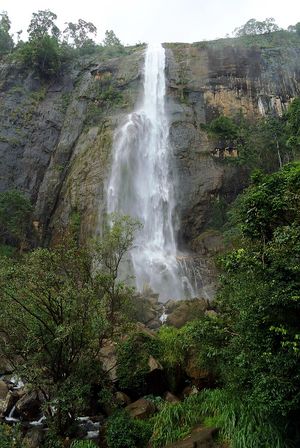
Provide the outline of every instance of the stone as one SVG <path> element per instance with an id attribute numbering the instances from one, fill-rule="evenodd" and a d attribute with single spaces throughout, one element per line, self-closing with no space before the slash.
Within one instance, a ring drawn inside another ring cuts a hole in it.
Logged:
<path id="1" fill-rule="evenodd" d="M 203 316 L 209 305 L 207 300 L 201 298 L 199 299 L 185 300 L 176 302 L 176 305 L 172 306 L 172 312 L 167 315 L 166 323 L 177 328 L 180 328 L 188 322 Z"/>
<path id="2" fill-rule="evenodd" d="M 166 445 L 166 448 L 212 448 L 217 447 L 216 442 L 215 444 L 214 438 L 217 433 L 217 428 L 206 428 L 201 426 L 197 426 L 191 431 L 190 435 L 182 440 Z"/>
<path id="3" fill-rule="evenodd" d="M 103 370 L 106 372 L 110 380 L 114 382 L 117 380 L 117 362 L 116 343 L 115 343 L 111 340 L 105 340 L 102 347 L 101 348 L 99 357 L 102 363 Z"/>
<path id="4" fill-rule="evenodd" d="M 0 400 L 4 400 L 6 397 L 8 393 L 9 389 L 6 383 L 2 380 L 0 380 Z"/>
<path id="5" fill-rule="evenodd" d="M 162 370 L 163 368 L 159 362 L 151 355 L 150 354 L 148 361 L 149 372 L 153 372 L 155 370 Z"/>
<path id="6" fill-rule="evenodd" d="M 165 395 L 164 399 L 166 399 L 164 400 L 170 403 L 176 403 L 180 402 L 180 399 L 176 396 L 170 392 L 168 391 Z"/>
<path id="7" fill-rule="evenodd" d="M 29 391 L 22 396 L 16 403 L 16 411 L 20 416 L 22 420 L 28 421 L 37 420 L 41 415 L 41 406 L 43 401 L 41 396 L 38 392 L 34 391 Z"/>
<path id="8" fill-rule="evenodd" d="M 154 405 L 151 401 L 144 398 L 140 398 L 140 399 L 136 401 L 125 407 L 125 409 L 129 414 L 132 418 L 142 419 L 146 419 L 148 418 L 155 413 L 156 409 L 155 405 Z"/>
<path id="9" fill-rule="evenodd" d="M 5 399 L 0 399 L 0 416 L 8 416 L 14 405 L 15 405 L 19 398 L 17 392 L 13 391 L 9 391 L 6 396 Z"/>
<path id="10" fill-rule="evenodd" d="M 115 397 L 118 404 L 122 406 L 126 406 L 130 404 L 131 404 L 131 400 L 129 396 L 125 393 L 120 391 L 118 391 L 115 393 Z"/>

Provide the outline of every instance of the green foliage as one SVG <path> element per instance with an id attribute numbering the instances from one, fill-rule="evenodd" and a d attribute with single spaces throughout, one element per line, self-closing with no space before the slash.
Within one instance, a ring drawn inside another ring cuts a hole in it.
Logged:
<path id="1" fill-rule="evenodd" d="M 22 441 L 21 434 L 19 430 L 19 426 L 12 426 L 12 427 L 5 424 L 0 424 L 0 444 L 1 448 L 24 448 Z"/>
<path id="2" fill-rule="evenodd" d="M 199 412 L 206 416 L 204 422 L 208 426 L 219 427 L 222 438 L 226 441 L 230 441 L 230 447 L 235 448 L 282 448 L 288 446 L 288 442 L 284 436 L 284 429 L 279 421 L 275 422 L 271 422 L 265 414 L 258 409 L 256 409 L 249 405 L 246 400 L 244 402 L 242 396 L 238 397 L 223 390 L 218 389 L 204 391 L 196 397 Z"/>
<path id="3" fill-rule="evenodd" d="M 106 225 L 104 229 L 103 238 L 95 244 L 93 250 L 95 259 L 96 259 L 101 270 L 98 272 L 97 279 L 101 288 L 107 308 L 109 321 L 113 327 L 117 317 L 117 313 L 126 307 L 128 298 L 132 295 L 131 289 L 118 280 L 118 275 L 121 264 L 125 256 L 131 248 L 133 244 L 136 231 L 140 228 L 139 222 L 127 216 L 120 216 L 116 214 L 110 215 L 111 225 Z"/>
<path id="4" fill-rule="evenodd" d="M 70 448 L 93 448 L 97 446 L 94 442 L 90 441 L 80 440 L 81 441 L 76 441 L 72 442 L 72 443 Z"/>
<path id="5" fill-rule="evenodd" d="M 87 51 L 89 49 L 94 49 L 95 45 L 94 41 L 92 40 L 91 36 L 95 36 L 97 32 L 97 28 L 91 22 L 87 22 L 80 18 L 77 23 L 68 22 L 67 27 L 64 31 L 65 40 L 68 44 L 69 38 L 71 41 L 75 47 L 75 48 Z"/>
<path id="6" fill-rule="evenodd" d="M 220 115 L 220 116 L 212 120 L 207 127 L 209 133 L 227 142 L 230 141 L 234 141 L 238 136 L 238 127 L 236 123 L 234 122 L 232 118 L 222 115 Z"/>
<path id="7" fill-rule="evenodd" d="M 0 194 L 0 234 L 1 242 L 5 244 L 8 243 L 14 245 L 20 246 L 21 243 L 24 243 L 29 232 L 31 224 L 30 220 L 32 212 L 32 207 L 29 199 L 24 194 L 17 190 L 9 190 Z"/>
<path id="8" fill-rule="evenodd" d="M 58 28 L 55 23 L 57 18 L 56 14 L 48 10 L 40 10 L 36 13 L 33 13 L 31 21 L 27 31 L 29 35 L 30 40 L 42 39 L 47 36 L 51 36 L 55 39 L 58 39 L 60 32 Z"/>
<path id="9" fill-rule="evenodd" d="M 222 263 L 224 273 L 222 278 L 218 304 L 221 315 L 219 319 L 219 339 L 215 345 L 218 351 L 219 371 L 222 381 L 235 397 L 243 396 L 241 411 L 241 427 L 247 424 L 247 419 L 255 419 L 249 425 L 249 434 L 255 435 L 254 426 L 259 417 L 254 417 L 263 415 L 266 429 L 265 436 L 269 438 L 273 427 L 277 426 L 280 431 L 286 425 L 285 432 L 294 441 L 299 440 L 296 429 L 300 406 L 300 335 L 299 328 L 300 304 L 299 299 L 300 279 L 300 217 L 299 208 L 300 164 L 294 163 L 271 175 L 256 174 L 254 178 L 255 183 L 246 190 L 237 201 L 233 210 L 231 225 L 239 228 L 242 236 L 238 247 L 223 258 Z M 257 439 L 252 445 L 238 444 L 236 446 L 286 446 L 281 442 L 264 442 L 266 445 L 256 445 Z M 236 426 L 233 432 L 247 431 Z M 222 334 L 227 336 L 222 343 Z M 262 429 L 256 429 L 261 435 Z M 206 334 L 211 334 L 208 328 Z"/>
<path id="10" fill-rule="evenodd" d="M 56 37 L 53 37 L 46 34 L 40 37 L 35 37 L 22 45 L 18 51 L 17 56 L 19 60 L 23 63 L 26 68 L 32 68 L 38 72 L 43 77 L 47 78 L 58 74 L 61 66 L 61 52 L 59 43 Z"/>
<path id="11" fill-rule="evenodd" d="M 140 393 L 144 393 L 146 386 L 146 376 L 149 371 L 149 367 L 148 362 L 150 355 L 156 358 L 159 356 L 159 344 L 157 340 L 142 333 L 134 333 L 119 344 L 117 353 L 118 357 L 117 373 L 119 384 L 122 389 L 127 389 L 134 390 Z"/>
<path id="12" fill-rule="evenodd" d="M 151 440 L 151 445 L 154 448 L 160 448 L 165 446 L 169 443 L 171 443 L 183 438 L 188 435 L 193 426 L 201 421 L 202 415 L 197 396 L 190 396 L 182 402 L 176 403 L 166 403 L 157 415 L 153 419 L 154 422 L 153 433 Z"/>
<path id="13" fill-rule="evenodd" d="M 106 438 L 108 448 L 143 448 L 147 445 L 152 433 L 152 425 L 151 421 L 146 421 L 132 418 L 124 411 L 118 411 L 108 419 Z"/>
<path id="14" fill-rule="evenodd" d="M 0 332 L 7 335 L 5 346 L 1 347 L 1 353 L 9 359 L 16 357 L 21 361 L 17 367 L 21 375 L 43 392 L 49 402 L 55 405 L 57 412 L 51 415 L 48 405 L 45 410 L 57 431 L 63 433 L 75 417 L 84 407 L 86 401 L 89 397 L 91 384 L 99 381 L 102 365 L 95 359 L 100 347 L 100 342 L 108 326 L 102 310 L 98 284 L 90 275 L 90 256 L 86 249 L 77 247 L 72 241 L 50 250 L 46 249 L 38 249 L 28 254 L 20 261 L 3 260 L 0 272 L 0 291 L 2 310 L 0 321 Z"/>
<path id="15" fill-rule="evenodd" d="M 12 51 L 14 44 L 13 40 L 10 34 L 9 33 L 11 25 L 11 24 L 10 20 L 6 12 L 2 12 L 1 14 L 0 12 L 0 58 L 4 55 Z"/>
<path id="16" fill-rule="evenodd" d="M 106 30 L 105 34 L 105 38 L 103 41 L 103 45 L 107 47 L 117 47 L 121 48 L 122 46 L 121 41 L 118 39 L 113 30 Z"/>
<path id="17" fill-rule="evenodd" d="M 290 105 L 286 115 L 286 122 L 287 138 L 288 136 L 287 142 L 287 146 L 292 150 L 294 154 L 300 150 L 300 98 L 295 98 Z"/>
<path id="18" fill-rule="evenodd" d="M 244 25 L 240 27 L 235 29 L 234 32 L 237 37 L 248 35 L 252 35 L 268 33 L 279 31 L 280 28 L 278 26 L 275 22 L 275 18 L 267 18 L 263 21 L 258 21 L 255 19 L 251 19 L 247 21 Z"/>

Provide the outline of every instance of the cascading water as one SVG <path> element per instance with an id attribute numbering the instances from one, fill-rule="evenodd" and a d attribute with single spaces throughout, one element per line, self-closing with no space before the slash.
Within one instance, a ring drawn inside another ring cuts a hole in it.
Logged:
<path id="1" fill-rule="evenodd" d="M 172 220 L 174 205 L 173 190 L 169 164 L 170 160 L 170 148 L 168 138 L 169 125 L 165 109 L 165 51 L 162 45 L 157 46 L 148 46 L 145 59 L 143 100 L 141 106 L 134 112 L 128 115 L 124 125 L 117 130 L 114 142 L 114 155 L 111 174 L 107 192 L 107 205 L 108 213 L 116 212 L 137 218 L 143 225 L 142 229 L 136 237 L 135 245 L 131 252 L 131 257 L 137 288 L 140 292 L 146 285 L 160 295 L 160 299 L 175 298 L 182 298 L 195 295 L 186 276 L 182 275 L 176 258 L 177 251 Z"/>

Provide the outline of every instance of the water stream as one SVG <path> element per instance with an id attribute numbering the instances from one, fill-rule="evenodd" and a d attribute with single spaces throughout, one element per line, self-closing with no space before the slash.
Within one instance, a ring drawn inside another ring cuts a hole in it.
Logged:
<path id="1" fill-rule="evenodd" d="M 160 299 L 192 297 L 195 293 L 187 277 L 181 270 L 177 258 L 177 250 L 173 225 L 174 200 L 173 189 L 173 181 L 170 168 L 171 149 L 169 143 L 169 125 L 165 107 L 165 94 L 166 90 L 165 73 L 165 49 L 160 45 L 149 45 L 145 57 L 143 98 L 140 106 L 132 113 L 127 116 L 124 124 L 117 130 L 114 141 L 114 151 L 111 174 L 108 185 L 107 194 L 107 205 L 108 213 L 116 212 L 137 218 L 143 225 L 142 230 L 137 234 L 134 248 L 131 252 L 131 260 L 137 288 L 141 292 L 146 285 L 160 295 Z"/>

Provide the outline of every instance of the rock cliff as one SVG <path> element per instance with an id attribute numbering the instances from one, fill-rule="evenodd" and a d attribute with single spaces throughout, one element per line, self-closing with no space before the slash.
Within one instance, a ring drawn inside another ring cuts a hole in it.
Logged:
<path id="1" fill-rule="evenodd" d="M 113 132 L 126 113 L 132 110 L 141 90 L 144 53 L 140 50 L 119 58 L 103 61 L 100 56 L 86 57 L 66 65 L 58 78 L 53 81 L 43 81 L 16 64 L 1 64 L 0 69 L 0 99 L 1 111 L 0 134 L 0 190 L 19 188 L 30 196 L 35 206 L 35 225 L 39 230 L 42 241 L 47 241 L 56 234 L 57 230 L 68 223 L 73 213 L 81 214 L 81 236 L 86 237 L 98 232 L 105 209 L 105 184 L 109 171 Z M 167 105 L 170 118 L 170 139 L 173 150 L 173 168 L 176 173 L 177 229 L 180 249 L 197 251 L 201 256 L 200 272 L 205 273 L 204 283 L 209 289 L 214 277 L 210 256 L 220 249 L 220 239 L 211 224 L 223 201 L 230 203 L 247 183 L 247 169 L 216 157 L 214 146 L 202 126 L 221 113 L 232 115 L 241 111 L 249 117 L 271 113 L 282 114 L 292 98 L 300 94 L 300 47 L 264 47 L 203 43 L 199 44 L 166 44 L 167 70 Z"/>

